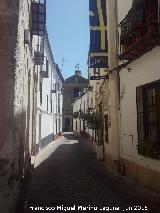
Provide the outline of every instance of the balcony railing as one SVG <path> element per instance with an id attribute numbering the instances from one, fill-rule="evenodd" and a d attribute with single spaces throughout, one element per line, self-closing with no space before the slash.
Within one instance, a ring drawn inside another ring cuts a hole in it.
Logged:
<path id="1" fill-rule="evenodd" d="M 35 65 L 42 65 L 44 62 L 44 52 L 43 45 L 39 45 L 38 43 L 35 53 L 34 51 L 34 61 Z"/>
<path id="2" fill-rule="evenodd" d="M 40 73 L 43 78 L 48 78 L 49 76 L 49 66 L 48 61 L 46 58 L 46 63 L 44 63 L 44 64 L 40 66 Z"/>
<path id="3" fill-rule="evenodd" d="M 46 28 L 46 0 L 34 0 L 32 3 L 32 34 L 34 35 L 43 36 Z"/>
<path id="4" fill-rule="evenodd" d="M 134 0 L 133 4 L 131 9 L 127 15 L 122 21 L 119 26 L 120 28 L 120 54 L 119 58 L 122 59 L 127 60 L 131 60 L 140 56 L 154 47 L 159 44 L 160 40 L 160 34 L 159 9 L 160 0 Z"/>

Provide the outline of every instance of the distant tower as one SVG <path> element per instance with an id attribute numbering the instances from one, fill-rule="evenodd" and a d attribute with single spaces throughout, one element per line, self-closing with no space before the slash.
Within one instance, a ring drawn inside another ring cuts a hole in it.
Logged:
<path id="1" fill-rule="evenodd" d="M 72 76 L 66 79 L 65 79 L 64 83 L 63 101 L 63 131 L 68 132 L 66 131 L 70 132 L 73 131 L 73 127 L 72 129 L 73 123 L 73 103 L 78 97 L 79 93 L 84 91 L 84 88 L 87 88 L 89 83 L 88 80 L 81 76 L 81 71 L 79 65 L 79 63 L 77 63 L 75 67 L 75 74 Z"/>

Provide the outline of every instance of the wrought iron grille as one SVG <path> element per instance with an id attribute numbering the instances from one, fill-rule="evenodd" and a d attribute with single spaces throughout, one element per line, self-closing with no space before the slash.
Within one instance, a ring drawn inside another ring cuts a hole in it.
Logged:
<path id="1" fill-rule="evenodd" d="M 160 16 L 159 18 L 160 5 L 159 0 L 135 0 L 133 3 L 132 7 L 127 15 L 122 21 L 119 26 L 120 28 L 120 58 L 129 60 L 130 59 L 135 57 L 135 56 L 143 54 L 146 51 L 153 46 L 157 44 L 158 43 L 156 42 L 160 40 L 159 27 L 160 29 Z"/>
<path id="2" fill-rule="evenodd" d="M 139 154 L 140 154 L 154 158 L 156 158 L 160 159 L 160 81 L 159 81 L 157 82 L 156 82 L 138 87 L 137 88 L 137 117 L 138 137 L 138 150 Z"/>
<path id="3" fill-rule="evenodd" d="M 45 32 L 46 28 L 46 0 L 34 0 L 32 3 L 32 34 L 34 35 L 43 36 Z"/>

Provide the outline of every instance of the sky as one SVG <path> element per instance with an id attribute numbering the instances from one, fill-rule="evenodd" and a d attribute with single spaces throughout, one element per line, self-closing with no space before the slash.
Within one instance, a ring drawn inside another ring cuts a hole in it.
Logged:
<path id="1" fill-rule="evenodd" d="M 87 69 L 87 64 L 89 45 L 89 10 L 89 6 L 88 0 L 47 0 L 47 28 L 49 36 L 50 43 L 55 61 L 59 66 L 62 71 L 63 76 L 65 79 L 75 74 L 75 67 L 78 62 L 82 72 L 82 76 L 88 78 Z"/>

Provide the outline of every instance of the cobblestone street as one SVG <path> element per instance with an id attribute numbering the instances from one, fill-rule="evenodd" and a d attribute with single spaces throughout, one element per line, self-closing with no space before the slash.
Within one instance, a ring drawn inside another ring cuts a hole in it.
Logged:
<path id="1" fill-rule="evenodd" d="M 36 161 L 35 170 L 33 174 L 27 195 L 24 211 L 25 213 L 30 212 L 65 212 L 67 206 L 69 211 L 69 207 L 73 207 L 74 212 L 151 212 L 151 213 L 160 212 L 160 197 L 144 188 L 138 187 L 134 184 L 117 175 L 113 175 L 110 171 L 107 170 L 103 162 L 96 161 L 96 156 L 93 152 L 89 143 L 84 139 L 77 140 L 77 138 L 71 134 L 65 134 L 63 138 L 51 143 L 38 154 Z M 91 208 L 95 206 L 95 209 Z M 110 211 L 108 209 L 109 206 Z M 46 208 L 51 207 L 53 208 Z"/>

